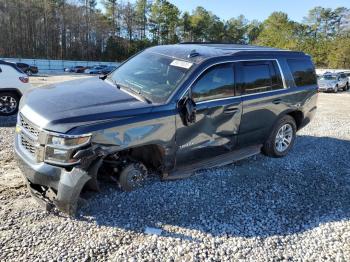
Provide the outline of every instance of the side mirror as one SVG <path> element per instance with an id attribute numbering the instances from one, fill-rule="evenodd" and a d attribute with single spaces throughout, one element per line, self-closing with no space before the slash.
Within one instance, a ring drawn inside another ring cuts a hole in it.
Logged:
<path id="1" fill-rule="evenodd" d="M 99 76 L 99 79 L 104 80 L 107 78 L 107 74 L 103 74 Z"/>
<path id="2" fill-rule="evenodd" d="M 180 115 L 184 125 L 186 126 L 190 126 L 191 124 L 195 123 L 196 119 L 196 105 L 194 101 L 190 98 L 188 97 L 186 97 L 180 101 L 179 106 Z"/>

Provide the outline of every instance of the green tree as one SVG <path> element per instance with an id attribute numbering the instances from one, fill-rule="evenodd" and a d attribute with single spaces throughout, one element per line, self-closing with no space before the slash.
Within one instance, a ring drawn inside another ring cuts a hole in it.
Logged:
<path id="1" fill-rule="evenodd" d="M 150 19 L 152 23 L 152 27 L 151 31 L 153 34 L 153 38 L 156 43 L 165 44 L 175 42 L 179 39 L 176 34 L 176 29 L 179 23 L 180 19 L 179 20 L 180 12 L 176 6 L 165 0 L 157 0 L 152 4 L 151 11 L 151 17 Z"/>
<path id="2" fill-rule="evenodd" d="M 184 12 L 182 16 L 181 22 L 182 26 L 181 38 L 185 41 L 191 41 L 192 39 L 192 32 L 191 21 L 191 17 L 189 13 L 188 12 Z"/>
<path id="3" fill-rule="evenodd" d="M 110 21 L 111 25 L 111 32 L 112 36 L 115 36 L 120 35 L 119 16 L 120 13 L 119 10 L 120 7 L 118 3 L 118 0 L 103 0 L 102 2 L 104 6 L 106 11 L 106 15 Z"/>
<path id="4" fill-rule="evenodd" d="M 246 43 L 248 24 L 248 20 L 242 15 L 241 15 L 236 18 L 232 18 L 226 22 L 226 26 L 225 24 L 226 29 L 225 36 L 225 40 L 236 43 L 241 44 Z"/>
<path id="5" fill-rule="evenodd" d="M 126 32 L 129 41 L 129 45 L 131 42 L 133 37 L 135 25 L 136 24 L 135 17 L 135 9 L 133 5 L 129 2 L 128 1 L 124 7 L 123 5 L 122 14 L 122 18 L 123 24 L 125 28 Z"/>
<path id="6" fill-rule="evenodd" d="M 201 7 L 197 7 L 192 14 L 190 18 L 192 40 L 195 41 L 207 41 L 209 37 L 208 31 L 209 25 L 211 21 L 211 17 L 209 13 L 205 8 Z"/>
<path id="7" fill-rule="evenodd" d="M 282 12 L 274 12 L 262 23 L 262 30 L 256 41 L 259 45 L 275 47 L 279 48 L 292 49 L 296 49 L 298 40 L 296 36 L 297 27 L 298 23 L 291 21 L 288 17 L 288 15 Z"/>
<path id="8" fill-rule="evenodd" d="M 246 35 L 247 41 L 249 44 L 253 44 L 256 41 L 262 30 L 262 23 L 256 20 L 254 20 L 249 23 L 248 24 L 246 28 Z"/>
<path id="9" fill-rule="evenodd" d="M 147 27 L 148 17 L 150 10 L 151 5 L 150 4 L 148 0 L 137 0 L 135 6 L 135 22 L 138 28 L 139 32 L 139 38 L 142 40 L 146 38 L 146 31 Z"/>
<path id="10" fill-rule="evenodd" d="M 332 68 L 341 68 L 345 69 L 346 68 L 350 68 L 350 38 L 348 37 L 337 37 L 332 44 L 332 48 L 328 55 L 329 66 Z"/>

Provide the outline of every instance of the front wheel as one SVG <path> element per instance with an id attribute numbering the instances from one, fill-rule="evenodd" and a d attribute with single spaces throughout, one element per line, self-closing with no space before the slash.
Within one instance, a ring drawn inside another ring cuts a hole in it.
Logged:
<path id="1" fill-rule="evenodd" d="M 296 135 L 296 124 L 294 118 L 288 115 L 286 115 L 279 120 L 275 125 L 269 137 L 263 146 L 262 151 L 265 155 L 272 157 L 283 157 L 287 155 L 291 149 L 293 147 Z"/>
<path id="2" fill-rule="evenodd" d="M 335 86 L 334 91 L 334 93 L 337 93 L 338 91 L 338 86 Z"/>
<path id="3" fill-rule="evenodd" d="M 146 180 L 147 176 L 147 170 L 145 166 L 141 163 L 130 163 L 122 170 L 119 176 L 119 183 L 123 191 L 128 191 L 128 192 L 141 188 Z"/>
<path id="4" fill-rule="evenodd" d="M 3 92 L 5 93 L 0 93 L 0 115 L 7 116 L 17 113 L 18 109 L 19 102 L 20 98 L 15 93 L 9 92 Z"/>

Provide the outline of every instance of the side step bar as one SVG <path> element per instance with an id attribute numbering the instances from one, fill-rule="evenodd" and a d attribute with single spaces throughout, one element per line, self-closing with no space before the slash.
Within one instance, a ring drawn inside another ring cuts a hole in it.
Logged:
<path id="1" fill-rule="evenodd" d="M 236 150 L 232 152 L 225 154 L 209 159 L 203 160 L 199 162 L 179 168 L 169 172 L 168 176 L 164 177 L 163 180 L 174 180 L 181 179 L 189 177 L 193 175 L 194 171 L 206 168 L 210 168 L 227 165 L 232 163 L 246 158 L 260 153 L 262 145 L 254 145 L 256 146 L 251 146 L 241 149 Z"/>

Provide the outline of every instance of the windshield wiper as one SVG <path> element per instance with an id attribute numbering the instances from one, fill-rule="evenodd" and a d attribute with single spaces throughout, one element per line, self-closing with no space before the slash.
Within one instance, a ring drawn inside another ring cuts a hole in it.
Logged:
<path id="1" fill-rule="evenodd" d="M 132 93 L 136 95 L 143 101 L 149 104 L 152 104 L 152 101 L 142 94 L 141 90 L 139 90 L 132 88 L 128 86 L 119 86 L 122 87 L 124 89 L 128 90 L 126 91 L 131 91 Z"/>
<path id="2" fill-rule="evenodd" d="M 121 89 L 121 87 L 113 78 L 106 76 L 107 77 L 102 78 L 104 77 L 100 77 L 101 80 L 106 80 L 107 79 L 115 85 L 115 87 L 118 87 L 116 88 Z"/>
<path id="3" fill-rule="evenodd" d="M 124 89 L 128 91 L 130 91 L 139 98 L 143 101 L 149 104 L 152 104 L 152 101 L 142 94 L 142 91 L 140 90 L 135 89 L 131 87 L 118 84 L 113 78 L 106 76 L 108 77 L 103 78 L 101 77 L 100 79 L 104 80 L 108 79 L 110 81 L 119 89 L 123 88 Z"/>

